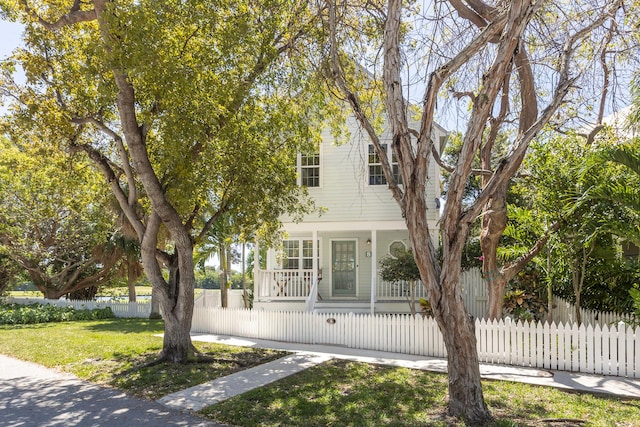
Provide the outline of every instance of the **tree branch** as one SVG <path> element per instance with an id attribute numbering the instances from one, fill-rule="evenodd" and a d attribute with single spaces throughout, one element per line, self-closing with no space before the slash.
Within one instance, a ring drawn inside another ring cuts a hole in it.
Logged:
<path id="1" fill-rule="evenodd" d="M 460 17 L 467 20 L 471 22 L 479 28 L 485 28 L 488 24 L 486 20 L 475 10 L 469 7 L 460 0 L 449 0 L 449 2 L 454 8 L 458 13 Z"/>
<path id="2" fill-rule="evenodd" d="M 81 0 L 75 0 L 73 5 L 70 9 L 69 12 L 61 16 L 57 21 L 51 22 L 47 21 L 37 14 L 37 12 L 31 8 L 26 0 L 20 0 L 20 1 L 28 15 L 35 19 L 46 29 L 50 31 L 56 31 L 66 26 L 69 26 L 77 23 L 93 21 L 97 19 L 97 15 L 95 9 L 87 10 L 80 10 Z"/>
<path id="3" fill-rule="evenodd" d="M 518 139 L 510 155 L 501 162 L 490 181 L 467 211 L 463 214 L 460 220 L 471 221 L 476 217 L 497 189 L 513 176 L 519 168 L 530 142 L 549 121 L 558 108 L 564 101 L 566 95 L 579 76 L 569 77 L 569 72 L 571 68 L 571 60 L 577 44 L 595 28 L 601 25 L 614 14 L 621 6 L 621 0 L 617 0 L 609 6 L 606 12 L 574 34 L 565 42 L 560 60 L 559 81 L 554 91 L 553 98 L 536 121 L 525 131 L 519 135 Z"/>
<path id="4" fill-rule="evenodd" d="M 127 199 L 130 206 L 134 206 L 137 200 L 137 191 L 134 174 L 129 161 L 129 157 L 124 145 L 122 137 L 116 132 L 101 121 L 93 117 L 76 117 L 72 119 L 72 123 L 80 124 L 85 123 L 94 125 L 96 128 L 112 138 L 117 148 L 121 159 L 122 169 L 127 179 L 128 189 L 128 195 Z"/>
<path id="5" fill-rule="evenodd" d="M 330 0 L 326 3 L 328 3 L 329 24 L 330 32 L 329 36 L 330 40 L 330 57 L 329 61 L 333 80 L 341 91 L 352 108 L 356 118 L 369 137 L 376 150 L 384 172 L 389 187 L 395 200 L 399 203 L 402 211 L 404 211 L 403 191 L 399 188 L 391 171 L 391 167 L 382 147 L 382 144 L 371 123 L 362 108 L 359 100 L 356 94 L 350 90 L 345 78 L 344 73 L 340 65 L 337 43 L 337 24 L 336 7 L 334 2 Z"/>
<path id="6" fill-rule="evenodd" d="M 444 219 L 449 233 L 458 234 L 460 223 L 468 225 L 472 223 L 482 208 L 489 201 L 487 196 L 481 201 L 477 200 L 472 206 L 474 213 L 469 216 L 468 212 L 461 215 L 462 201 L 467 180 L 470 174 L 475 155 L 481 143 L 487 120 L 503 82 L 503 76 L 511 63 L 515 50 L 528 23 L 539 6 L 539 3 L 533 4 L 531 0 L 512 1 L 508 10 L 508 20 L 503 30 L 500 44 L 497 50 L 494 62 L 484 76 L 482 88 L 478 95 L 478 101 L 474 103 L 471 118 L 465 135 L 462 149 L 459 156 L 456 169 L 451 176 L 449 188 L 448 199 L 453 199 L 453 203 L 445 203 Z M 485 191 L 480 194 L 481 198 Z M 486 185 L 490 185 L 491 181 Z"/>
<path id="7" fill-rule="evenodd" d="M 527 253 L 523 255 L 513 262 L 505 266 L 501 270 L 501 274 L 505 276 L 506 281 L 511 280 L 517 273 L 523 269 L 525 265 L 531 261 L 544 247 L 552 235 L 559 230 L 564 223 L 564 220 L 558 220 L 552 224 L 550 228 L 545 232 L 543 236 L 539 238 L 537 242 L 531 247 Z"/>
<path id="8" fill-rule="evenodd" d="M 139 240 L 142 241 L 145 233 L 145 227 L 138 217 L 133 206 L 129 204 L 127 196 L 120 186 L 118 178 L 111 167 L 109 161 L 101 152 L 86 144 L 78 144 L 71 142 L 71 151 L 82 151 L 86 153 L 89 158 L 93 161 L 105 177 L 122 210 L 133 227 Z"/>

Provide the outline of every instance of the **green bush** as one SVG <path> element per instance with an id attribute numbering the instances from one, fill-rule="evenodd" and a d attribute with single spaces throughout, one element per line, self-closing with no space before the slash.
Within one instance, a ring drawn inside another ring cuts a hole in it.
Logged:
<path id="1" fill-rule="evenodd" d="M 77 310 L 70 306 L 66 307 L 58 307 L 51 305 L 46 305 L 36 303 L 28 305 L 10 304 L 0 304 L 0 325 L 5 325 L 28 324 L 58 322 L 85 320 L 99 320 L 113 318 L 115 317 L 110 307 L 100 308 L 90 310 L 86 309 L 82 310 Z"/>
<path id="2" fill-rule="evenodd" d="M 504 297 L 503 316 L 510 317 L 515 321 L 541 321 L 546 311 L 545 302 L 539 298 L 534 293 L 519 289 L 507 291 Z"/>

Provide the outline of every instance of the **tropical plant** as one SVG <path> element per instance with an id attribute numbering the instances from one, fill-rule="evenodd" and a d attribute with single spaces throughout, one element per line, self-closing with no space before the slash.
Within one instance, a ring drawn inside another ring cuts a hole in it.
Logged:
<path id="1" fill-rule="evenodd" d="M 382 279 L 388 282 L 393 283 L 401 287 L 401 294 L 407 298 L 412 316 L 416 314 L 416 286 L 421 278 L 413 253 L 410 249 L 401 249 L 396 250 L 394 254 L 390 254 L 384 257 L 380 261 L 380 268 L 379 272 Z M 420 300 L 421 308 L 423 303 Z"/>

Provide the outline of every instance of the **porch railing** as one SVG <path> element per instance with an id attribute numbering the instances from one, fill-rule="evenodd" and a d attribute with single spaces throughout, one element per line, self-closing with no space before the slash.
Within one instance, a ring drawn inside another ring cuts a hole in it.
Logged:
<path id="1" fill-rule="evenodd" d="M 259 297 L 275 298 L 280 299 L 306 299 L 311 291 L 313 283 L 313 270 L 260 270 L 256 282 L 259 288 L 257 293 Z"/>
<path id="2" fill-rule="evenodd" d="M 378 300 L 405 300 L 410 299 L 412 283 L 407 281 L 391 282 L 387 282 L 379 279 L 377 288 L 376 289 L 376 295 Z M 414 288 L 414 293 L 416 301 L 422 298 L 426 298 L 427 294 L 421 281 L 416 281 Z"/>

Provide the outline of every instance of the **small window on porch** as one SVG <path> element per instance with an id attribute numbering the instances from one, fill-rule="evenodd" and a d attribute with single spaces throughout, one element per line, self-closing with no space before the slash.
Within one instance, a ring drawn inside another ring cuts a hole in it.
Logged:
<path id="1" fill-rule="evenodd" d="M 283 240 L 283 254 L 282 267 L 283 269 L 296 270 L 300 269 L 309 270 L 313 269 L 313 249 L 312 240 L 297 239 L 295 240 Z M 319 256 L 320 251 L 318 249 L 318 265 L 320 265 Z M 319 240 L 318 242 L 318 248 L 319 246 Z"/>
<path id="2" fill-rule="evenodd" d="M 407 247 L 405 243 L 402 241 L 393 241 L 389 246 L 389 254 L 394 257 L 396 257 L 402 252 L 406 251 Z"/>
<path id="3" fill-rule="evenodd" d="M 283 252 L 284 258 L 282 264 L 282 269 L 299 269 L 299 257 L 300 253 L 299 242 L 298 240 L 284 240 L 283 243 Z"/>

